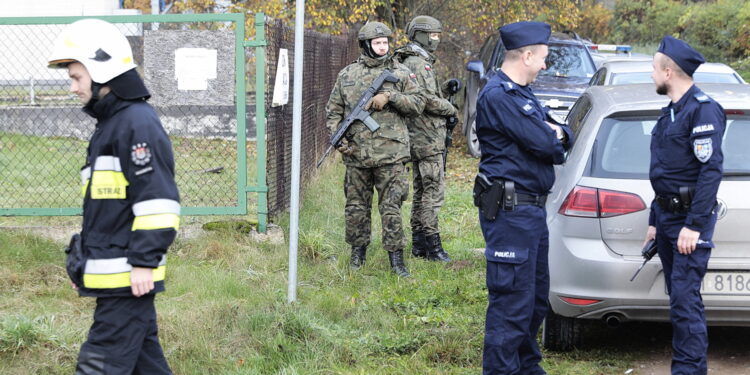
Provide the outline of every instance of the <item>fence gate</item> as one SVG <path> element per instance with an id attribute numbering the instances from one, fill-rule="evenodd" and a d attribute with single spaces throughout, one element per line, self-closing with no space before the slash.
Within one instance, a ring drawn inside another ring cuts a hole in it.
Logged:
<path id="1" fill-rule="evenodd" d="M 116 24 L 130 41 L 138 69 L 152 95 L 150 99 L 173 143 L 176 166 L 176 177 L 181 196 L 184 215 L 244 215 L 256 211 L 260 230 L 265 232 L 268 218 L 266 174 L 265 99 L 265 15 L 255 15 L 255 39 L 245 41 L 245 14 L 182 14 L 94 17 Z M 81 111 L 81 105 L 76 96 L 68 91 L 69 83 L 66 70 L 49 70 L 46 63 L 55 38 L 65 25 L 85 17 L 0 17 L 0 47 L 5 52 L 0 64 L 0 216 L 48 216 L 79 215 L 81 211 L 79 171 L 85 160 L 87 140 L 93 132 L 95 121 Z M 255 64 L 255 81 L 246 80 L 246 64 Z"/>

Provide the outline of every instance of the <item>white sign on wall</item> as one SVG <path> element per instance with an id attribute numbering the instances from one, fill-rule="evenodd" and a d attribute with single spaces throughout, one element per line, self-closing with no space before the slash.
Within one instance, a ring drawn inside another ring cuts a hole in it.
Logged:
<path id="1" fill-rule="evenodd" d="M 178 90 L 206 90 L 208 87 L 208 79 L 217 79 L 217 49 L 195 48 L 180 48 L 175 50 L 175 77 L 178 82 Z"/>
<path id="2" fill-rule="evenodd" d="M 282 106 L 288 104 L 289 100 L 289 74 L 288 53 L 288 49 L 280 49 L 273 94 L 272 103 L 272 107 Z"/>

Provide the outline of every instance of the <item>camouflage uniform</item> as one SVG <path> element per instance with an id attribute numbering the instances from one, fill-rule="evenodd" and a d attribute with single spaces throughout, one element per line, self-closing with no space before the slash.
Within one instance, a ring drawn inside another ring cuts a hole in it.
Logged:
<path id="1" fill-rule="evenodd" d="M 327 105 L 327 126 L 333 132 L 346 115 L 351 112 L 364 91 L 386 69 L 390 69 L 399 79 L 398 83 L 385 82 L 382 91 L 390 91 L 389 102 L 382 111 L 373 111 L 371 116 L 381 127 L 373 133 L 361 122 L 354 123 L 345 137 L 352 151 L 351 155 L 341 154 L 346 168 L 345 187 L 346 205 L 345 209 L 346 231 L 346 242 L 353 246 L 366 246 L 370 243 L 371 221 L 371 206 L 374 187 L 378 191 L 380 216 L 382 220 L 383 246 L 389 252 L 401 251 L 407 246 L 402 226 L 401 206 L 408 194 L 408 185 L 404 163 L 409 160 L 409 135 L 403 116 L 420 114 L 425 104 L 414 76 L 406 67 L 393 60 L 390 56 L 380 59 L 371 58 L 362 54 L 357 61 L 340 71 Z"/>
<path id="2" fill-rule="evenodd" d="M 396 51 L 396 57 L 414 73 L 426 99 L 425 108 L 421 115 L 407 119 L 411 146 L 410 154 L 413 165 L 413 180 L 414 190 L 411 217 L 411 225 L 413 237 L 413 252 L 415 256 L 427 256 L 425 238 L 439 234 L 439 225 L 438 212 L 444 201 L 444 159 L 446 132 L 446 117 L 455 115 L 457 111 L 453 105 L 448 101 L 437 82 L 433 67 L 436 57 L 417 42 L 413 41 Z M 424 18 L 435 23 L 429 26 L 425 24 L 421 29 L 440 31 L 440 23 L 431 17 L 419 16 L 408 25 L 409 35 L 413 40 L 420 27 L 413 24 Z"/>

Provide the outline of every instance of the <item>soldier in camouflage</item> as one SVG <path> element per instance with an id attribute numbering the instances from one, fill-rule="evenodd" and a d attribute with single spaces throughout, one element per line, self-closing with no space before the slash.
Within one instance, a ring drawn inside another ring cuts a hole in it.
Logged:
<path id="1" fill-rule="evenodd" d="M 442 247 L 438 224 L 438 212 L 444 201 L 444 158 L 446 134 L 446 118 L 457 114 L 456 108 L 446 99 L 447 93 L 439 87 L 433 65 L 436 60 L 434 53 L 439 43 L 442 30 L 441 24 L 437 19 L 427 16 L 416 16 L 407 26 L 407 32 L 410 42 L 405 46 L 396 50 L 396 57 L 417 76 L 417 80 L 426 99 L 424 111 L 421 116 L 407 118 L 411 147 L 411 157 L 413 165 L 413 179 L 414 191 L 411 217 L 412 239 L 412 254 L 417 257 L 423 257 L 429 260 L 448 262 L 450 258 Z"/>
<path id="2" fill-rule="evenodd" d="M 408 183 L 405 164 L 409 159 L 409 133 L 403 116 L 414 116 L 422 112 L 425 102 L 414 75 L 404 66 L 394 60 L 389 52 L 389 38 L 391 31 L 387 26 L 379 22 L 370 22 L 360 29 L 358 37 L 362 53 L 358 60 L 340 71 L 327 105 L 327 126 L 333 132 L 344 118 L 357 104 L 358 99 L 374 80 L 386 69 L 390 69 L 400 80 L 396 83 L 386 82 L 380 92 L 372 98 L 366 107 L 373 110 L 371 116 L 381 127 L 373 133 L 364 124 L 357 122 L 351 126 L 339 150 L 346 168 L 344 187 L 346 202 L 345 210 L 346 230 L 346 242 L 352 246 L 350 265 L 356 269 L 364 264 L 371 233 L 371 206 L 374 188 L 378 192 L 380 213 L 382 221 L 383 245 L 388 252 L 391 268 L 397 275 L 405 277 L 410 276 L 403 259 L 403 251 L 407 244 L 402 225 L 401 206 L 408 194 Z"/>

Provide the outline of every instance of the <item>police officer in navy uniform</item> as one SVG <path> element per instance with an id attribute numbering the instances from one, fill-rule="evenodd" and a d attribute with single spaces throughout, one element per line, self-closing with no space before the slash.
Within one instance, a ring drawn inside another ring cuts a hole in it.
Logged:
<path id="1" fill-rule="evenodd" d="M 80 264 L 69 262 L 68 271 L 80 296 L 97 297 L 94 318 L 87 340 L 81 347 L 76 370 L 76 375 L 124 374 L 171 374 L 159 341 L 154 302 L 155 294 L 164 290 L 167 249 L 174 240 L 179 223 L 180 203 L 174 176 L 174 162 L 171 143 L 154 110 L 146 101 L 150 95 L 135 69 L 131 48 L 125 36 L 112 24 L 97 19 L 85 19 L 70 24 L 58 36 L 48 61 L 51 68 L 66 69 L 71 79 L 71 92 L 77 94 L 84 105 L 84 112 L 98 120 L 89 144 L 86 163 L 81 172 L 83 187 L 83 223 L 79 241 L 72 241 L 71 252 L 82 257 Z"/>
<path id="2" fill-rule="evenodd" d="M 551 26 L 540 22 L 519 22 L 503 26 L 500 30 L 502 41 L 507 51 L 501 68 L 480 93 L 477 103 L 477 134 L 482 154 L 474 189 L 474 202 L 479 208 L 480 223 L 486 244 L 485 254 L 487 266 L 486 280 L 489 296 L 486 320 L 483 360 L 484 375 L 515 374 L 531 375 L 546 374 L 540 366 L 541 353 L 536 340 L 537 333 L 548 309 L 549 274 L 548 265 L 548 233 L 545 207 L 546 197 L 554 182 L 553 164 L 563 164 L 565 151 L 573 144 L 573 136 L 568 127 L 554 120 L 536 98 L 529 85 L 545 67 Z"/>
<path id="3" fill-rule="evenodd" d="M 672 101 L 664 108 L 652 133 L 651 150 L 650 179 L 656 197 L 652 204 L 646 241 L 655 238 L 670 298 L 670 316 L 673 328 L 673 347 L 672 374 L 706 374 L 708 338 L 700 289 L 713 245 L 712 238 L 717 217 L 715 212 L 717 192 L 721 181 L 723 158 L 721 144 L 726 125 L 726 117 L 721 106 L 695 86 L 692 79 L 693 72 L 705 61 L 700 53 L 681 40 L 666 35 L 654 56 L 652 77 L 658 94 L 668 96 Z"/>

